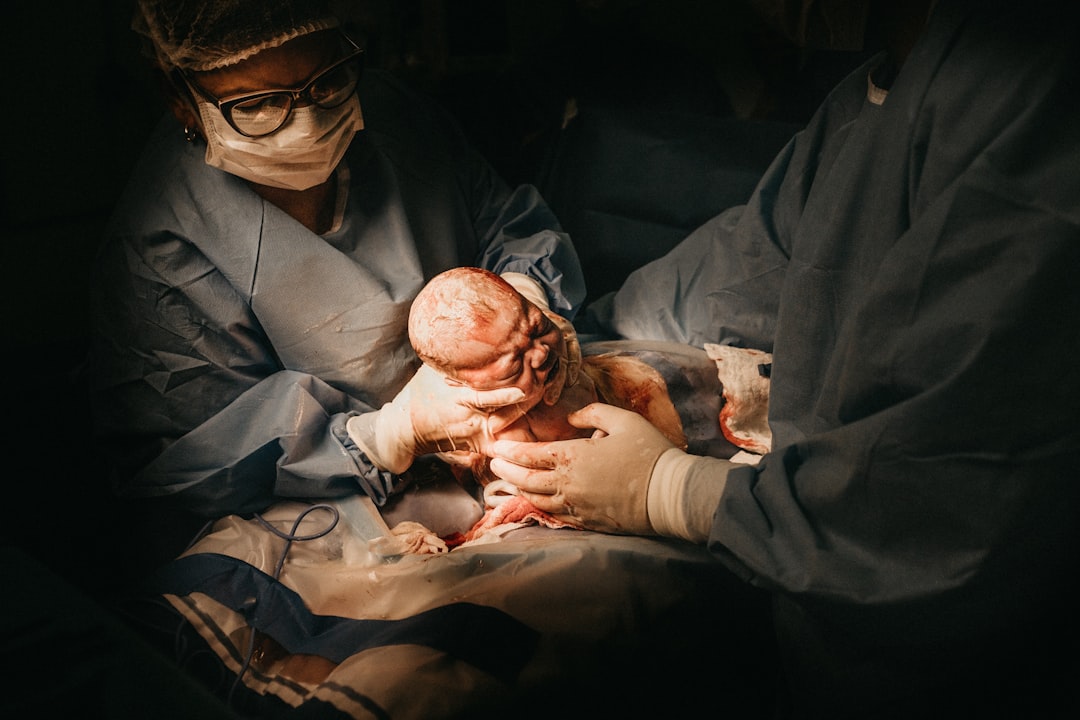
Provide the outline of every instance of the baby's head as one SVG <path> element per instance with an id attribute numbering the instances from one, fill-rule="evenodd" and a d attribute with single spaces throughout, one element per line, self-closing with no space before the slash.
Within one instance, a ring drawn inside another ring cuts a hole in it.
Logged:
<path id="1" fill-rule="evenodd" d="M 412 306 L 409 321 L 409 338 L 419 358 L 454 381 L 478 389 L 490 389 L 515 385 L 525 392 L 527 405 L 535 405 L 543 395 L 547 380 L 556 376 L 555 370 L 566 351 L 562 334 L 546 315 L 497 274 L 476 267 L 462 267 L 446 271 L 433 278 L 419 293 Z"/>

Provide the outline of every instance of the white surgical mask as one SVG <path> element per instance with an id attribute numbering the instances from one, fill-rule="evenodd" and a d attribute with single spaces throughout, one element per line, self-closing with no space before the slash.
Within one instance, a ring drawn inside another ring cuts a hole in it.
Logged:
<path id="1" fill-rule="evenodd" d="M 292 190 L 304 190 L 325 182 L 343 157 L 355 133 L 365 127 L 357 95 L 337 108 L 323 109 L 313 105 L 294 108 L 287 122 L 272 134 L 256 138 L 250 138 L 240 134 L 230 126 L 216 106 L 201 100 L 198 105 L 207 141 L 205 163 L 255 183 Z"/>

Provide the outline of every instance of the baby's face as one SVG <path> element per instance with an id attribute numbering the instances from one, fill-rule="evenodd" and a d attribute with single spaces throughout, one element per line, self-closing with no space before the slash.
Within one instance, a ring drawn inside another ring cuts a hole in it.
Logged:
<path id="1" fill-rule="evenodd" d="M 526 396 L 525 404 L 531 407 L 537 403 L 544 394 L 546 383 L 556 376 L 559 362 L 567 354 L 562 333 L 542 311 L 530 302 L 521 297 L 520 311 L 508 311 L 500 316 L 497 322 L 476 329 L 460 343 L 462 363 L 446 373 L 452 380 L 475 389 L 483 390 L 513 386 L 522 390 Z"/>

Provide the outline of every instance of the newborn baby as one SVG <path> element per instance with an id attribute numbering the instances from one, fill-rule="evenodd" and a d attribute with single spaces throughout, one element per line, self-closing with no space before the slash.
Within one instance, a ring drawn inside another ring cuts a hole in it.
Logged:
<path id="1" fill-rule="evenodd" d="M 593 430 L 573 427 L 566 419 L 568 414 L 592 402 L 601 401 L 637 411 L 651 421 L 679 447 L 686 447 L 681 422 L 659 373 L 633 357 L 600 355 L 583 358 L 580 373 L 568 373 L 566 342 L 563 333 L 541 308 L 528 300 L 500 276 L 480 268 L 464 267 L 449 270 L 433 278 L 414 300 L 409 319 L 409 338 L 419 358 L 451 381 L 480 390 L 516 386 L 526 394 L 520 406 L 523 415 L 511 425 L 491 435 L 491 441 L 502 438 L 547 441 L 591 436 Z M 487 507 L 497 507 L 513 497 L 513 486 L 492 476 L 488 468 L 489 457 L 460 450 L 441 454 L 444 459 L 460 468 L 467 468 L 483 488 Z"/>
<path id="2" fill-rule="evenodd" d="M 409 319 L 410 340 L 419 358 L 455 383 L 481 390 L 515 386 L 526 394 L 520 408 L 524 414 L 517 423 L 500 432 L 498 436 L 524 440 L 553 440 L 587 436 L 591 431 L 575 428 L 566 422 L 566 413 L 598 399 L 593 384 L 586 376 L 567 377 L 565 364 L 567 351 L 563 333 L 544 312 L 498 275 L 476 267 L 463 267 L 449 270 L 433 278 L 414 300 Z"/>

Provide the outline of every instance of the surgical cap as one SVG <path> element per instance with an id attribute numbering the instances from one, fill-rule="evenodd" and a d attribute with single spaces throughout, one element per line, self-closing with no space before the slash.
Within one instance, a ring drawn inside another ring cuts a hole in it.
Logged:
<path id="1" fill-rule="evenodd" d="M 177 68 L 194 71 L 208 71 L 236 64 L 263 50 L 279 46 L 295 38 L 338 26 L 339 21 L 331 10 L 327 0 L 137 0 L 132 26 L 134 31 L 149 40 L 153 54 L 164 69 Z"/>

